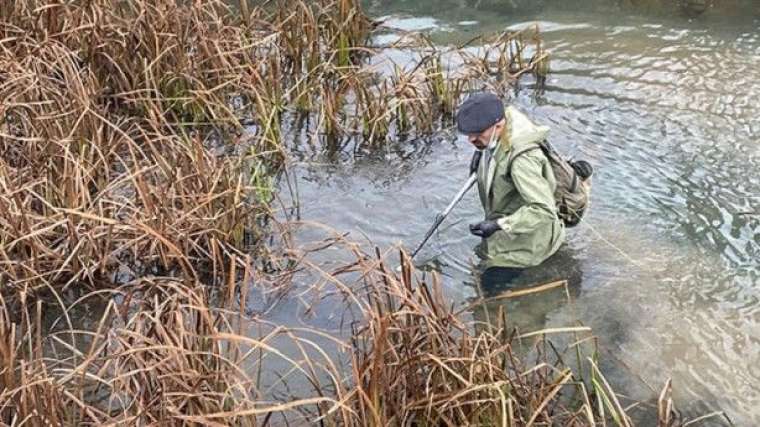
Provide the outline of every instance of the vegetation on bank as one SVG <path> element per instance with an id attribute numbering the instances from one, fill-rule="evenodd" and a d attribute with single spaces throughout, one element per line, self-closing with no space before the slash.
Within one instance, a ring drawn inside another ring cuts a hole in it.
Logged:
<path id="1" fill-rule="evenodd" d="M 483 84 L 502 90 L 525 73 L 547 74 L 548 60 L 536 33 L 506 33 L 484 41 L 483 49 L 452 48 L 444 51 L 411 34 L 390 48 L 412 47 L 420 52 L 420 61 L 382 71 L 371 62 L 381 48 L 371 46 L 371 34 L 379 28 L 353 0 L 276 1 L 253 7 L 244 1 L 233 7 L 222 1 L 0 0 L 0 420 L 8 425 L 79 424 L 149 424 L 264 425 L 301 421 L 326 425 L 593 425 L 602 420 L 629 426 L 631 422 L 592 358 L 578 357 L 581 369 L 572 372 L 560 356 L 593 342 L 588 332 L 561 352 L 541 339 L 538 363 L 522 364 L 512 350 L 515 336 L 502 319 L 477 333 L 446 301 L 436 280 L 420 280 L 402 253 L 403 272 L 390 271 L 385 254 L 367 254 L 335 237 L 320 247 L 340 246 L 354 260 L 329 270 L 309 261 L 309 250 L 291 244 L 287 228 L 273 221 L 273 179 L 287 158 L 284 131 L 295 118 L 312 122 L 308 130 L 324 143 L 349 139 L 369 149 L 399 138 L 429 133 L 445 126 L 462 94 Z M 295 288 L 294 274 L 305 271 L 318 278 L 321 295 L 337 296 L 354 323 L 345 337 L 316 329 L 300 330 L 270 323 L 248 311 L 250 295 L 283 295 Z M 660 426 L 678 425 L 666 389 L 659 403 Z M 279 393 L 294 375 L 309 384 L 307 396 Z M 81 306 L 99 306 L 98 321 L 81 323 Z M 329 340 L 348 361 L 343 365 L 312 336 Z M 267 376 L 273 359 L 287 366 L 281 378 Z M 462 64 L 454 75 L 445 68 L 447 60 Z M 251 337 L 251 323 L 267 332 Z"/>

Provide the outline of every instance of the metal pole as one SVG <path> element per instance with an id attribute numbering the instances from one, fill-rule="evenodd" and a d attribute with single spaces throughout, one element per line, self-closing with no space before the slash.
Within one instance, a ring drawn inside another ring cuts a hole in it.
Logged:
<path id="1" fill-rule="evenodd" d="M 416 255 L 427 242 L 431 236 L 466 193 L 474 184 L 477 180 L 476 173 L 472 173 L 468 179 L 446 208 L 441 213 L 437 214 L 434 222 L 432 226 L 428 231 L 422 241 L 412 253 L 411 258 L 413 259 Z"/>

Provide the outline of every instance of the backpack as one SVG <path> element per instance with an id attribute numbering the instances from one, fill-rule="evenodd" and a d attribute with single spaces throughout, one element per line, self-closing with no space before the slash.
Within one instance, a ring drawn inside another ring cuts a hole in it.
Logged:
<path id="1" fill-rule="evenodd" d="M 540 149 L 549 161 L 555 177 L 556 185 L 554 195 L 558 216 L 567 227 L 573 227 L 580 222 L 590 203 L 590 192 L 592 168 L 588 162 L 582 161 L 571 162 L 563 158 L 545 139 L 511 155 L 507 168 L 507 175 L 511 173 L 511 166 L 515 159 L 528 152 Z"/>

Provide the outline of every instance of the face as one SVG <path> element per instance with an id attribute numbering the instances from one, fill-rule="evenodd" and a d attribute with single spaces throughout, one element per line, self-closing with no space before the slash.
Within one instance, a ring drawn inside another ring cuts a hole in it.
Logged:
<path id="1" fill-rule="evenodd" d="M 470 134 L 466 135 L 469 142 L 478 149 L 482 149 L 486 148 L 489 144 L 492 138 L 497 138 L 504 126 L 504 119 L 495 124 L 491 127 L 479 134 Z"/>

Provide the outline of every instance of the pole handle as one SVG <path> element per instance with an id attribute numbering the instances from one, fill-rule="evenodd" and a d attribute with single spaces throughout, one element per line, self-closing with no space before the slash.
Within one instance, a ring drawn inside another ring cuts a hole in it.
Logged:
<path id="1" fill-rule="evenodd" d="M 412 253 L 411 258 L 412 260 L 426 243 L 435 231 L 466 193 L 474 184 L 477 180 L 476 174 L 472 173 L 463 186 L 455 196 L 443 212 L 437 214 L 433 224 L 426 234 L 422 241 Z"/>

